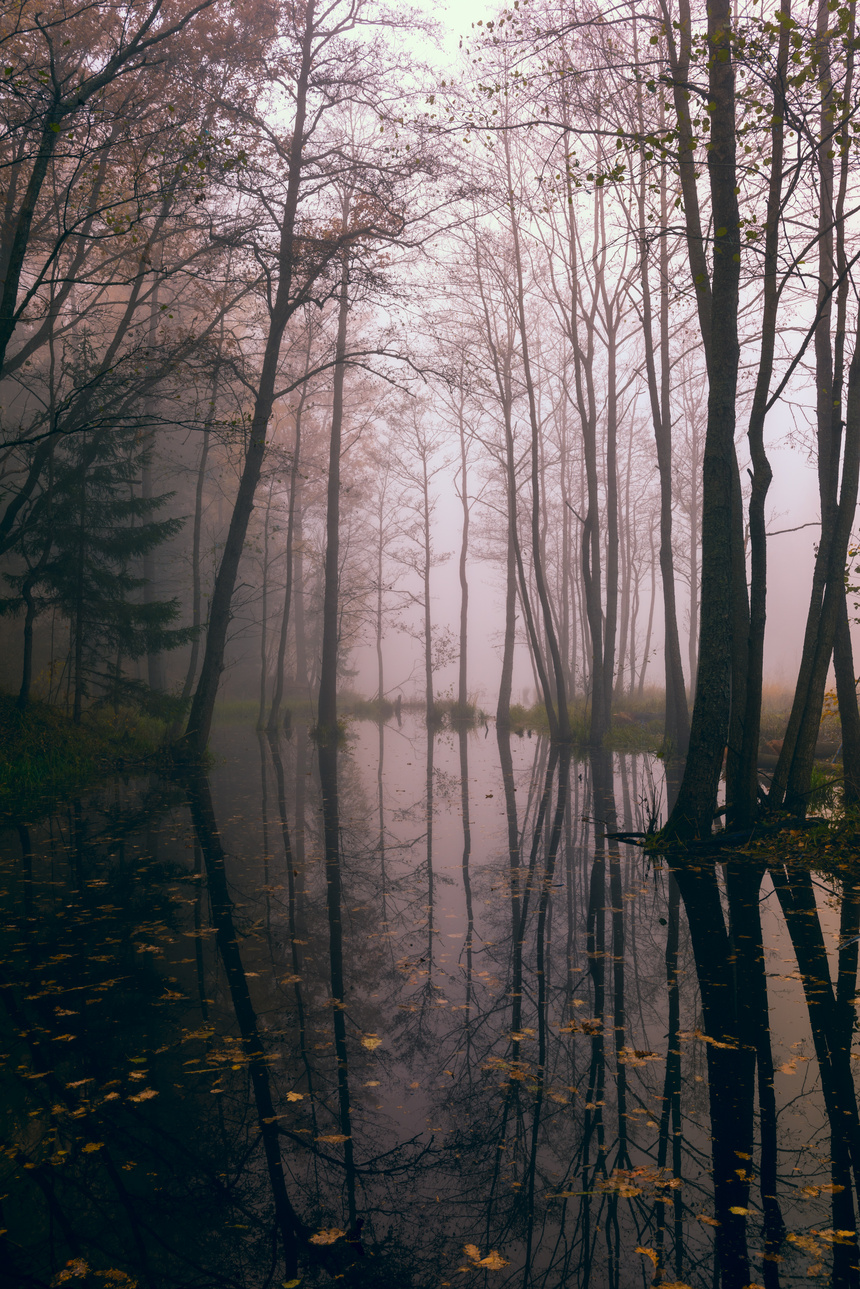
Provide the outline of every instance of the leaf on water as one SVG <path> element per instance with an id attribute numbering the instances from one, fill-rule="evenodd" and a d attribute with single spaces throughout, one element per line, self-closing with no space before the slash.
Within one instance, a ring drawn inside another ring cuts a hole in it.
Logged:
<path id="1" fill-rule="evenodd" d="M 282 985 L 285 985 L 299 983 L 302 981 L 300 975 L 290 974 L 281 978 L 278 982 Z"/>
<path id="2" fill-rule="evenodd" d="M 736 1215 L 749 1215 L 751 1211 L 749 1208 L 742 1206 L 729 1206 L 729 1212 Z"/>
<path id="3" fill-rule="evenodd" d="M 467 1257 L 474 1262 L 480 1261 L 481 1256 L 479 1248 L 472 1244 L 468 1244 L 464 1247 L 464 1251 Z"/>
<path id="4" fill-rule="evenodd" d="M 373 1081 L 369 1081 L 364 1084 L 365 1087 L 380 1087 L 380 1081 L 375 1080 Z"/>
<path id="5" fill-rule="evenodd" d="M 332 1244 L 345 1235 L 343 1229 L 333 1228 L 322 1230 L 309 1237 L 309 1242 L 318 1245 L 327 1245 Z"/>
<path id="6" fill-rule="evenodd" d="M 291 1102 L 295 1102 L 303 1099 L 303 1094 L 298 1093 L 293 1091 L 291 1091 L 286 1094 L 286 1099 Z"/>
<path id="7" fill-rule="evenodd" d="M 698 1220 L 712 1227 L 717 1227 L 722 1224 L 717 1220 L 705 1214 L 698 1214 Z"/>
<path id="8" fill-rule="evenodd" d="M 339 1144 L 345 1142 L 350 1138 L 347 1135 L 337 1133 L 331 1134 L 321 1135 L 315 1138 L 316 1141 L 329 1144 Z"/>
<path id="9" fill-rule="evenodd" d="M 852 1230 L 832 1229 L 826 1229 L 818 1230 L 812 1229 L 811 1234 L 826 1242 L 826 1243 L 843 1245 L 853 1243 L 856 1238 L 856 1231 Z"/>
<path id="10" fill-rule="evenodd" d="M 491 1250 L 487 1257 L 480 1260 L 476 1265 L 492 1270 L 499 1270 L 510 1264 L 509 1262 L 500 1256 L 496 1250 Z"/>
<path id="11" fill-rule="evenodd" d="M 129 1101 L 137 1103 L 146 1101 L 157 1096 L 158 1092 L 153 1089 L 148 1088 L 143 1090 L 138 1094 L 128 1098 Z"/>
<path id="12" fill-rule="evenodd" d="M 296 1289 L 301 1283 L 301 1279 L 291 1279 L 291 1280 L 282 1282 L 283 1289 Z"/>
<path id="13" fill-rule="evenodd" d="M 104 1144 L 103 1142 L 91 1142 L 86 1144 L 83 1148 L 83 1153 L 93 1153 L 103 1148 Z"/>
<path id="14" fill-rule="evenodd" d="M 651 1247 L 646 1248 L 641 1246 L 636 1246 L 636 1252 L 648 1257 L 653 1263 L 655 1270 L 658 1268 L 658 1257 L 655 1251 Z"/>
<path id="15" fill-rule="evenodd" d="M 382 1039 L 375 1034 L 369 1034 L 361 1037 L 361 1045 L 368 1050 L 372 1051 L 382 1044 Z"/>
<path id="16" fill-rule="evenodd" d="M 645 1065 L 647 1061 L 663 1059 L 658 1054 L 651 1051 L 634 1049 L 625 1047 L 620 1049 L 617 1055 L 618 1062 L 622 1064 L 637 1067 Z"/>

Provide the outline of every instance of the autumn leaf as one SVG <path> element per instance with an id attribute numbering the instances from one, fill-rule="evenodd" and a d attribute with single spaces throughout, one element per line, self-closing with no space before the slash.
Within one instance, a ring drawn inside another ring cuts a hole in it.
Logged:
<path id="1" fill-rule="evenodd" d="M 480 1260 L 476 1265 L 492 1270 L 499 1270 L 510 1264 L 509 1262 L 500 1256 L 496 1250 L 491 1250 L 487 1257 Z"/>
<path id="2" fill-rule="evenodd" d="M 480 1250 L 477 1245 L 469 1244 L 464 1247 L 464 1251 L 473 1264 L 489 1270 L 499 1270 L 510 1264 L 507 1260 L 501 1257 L 497 1250 L 491 1250 L 487 1257 L 481 1259 Z"/>
<path id="3" fill-rule="evenodd" d="M 636 1246 L 636 1252 L 648 1257 L 652 1262 L 656 1270 L 658 1267 L 658 1258 L 656 1252 L 651 1247 L 647 1248 L 640 1246 Z"/>
<path id="4" fill-rule="evenodd" d="M 722 1224 L 717 1220 L 705 1214 L 698 1214 L 698 1220 L 712 1227 L 717 1227 Z"/>
<path id="5" fill-rule="evenodd" d="M 348 1136 L 340 1133 L 339 1133 L 316 1136 L 316 1141 L 328 1144 L 339 1144 L 349 1140 Z"/>
<path id="6" fill-rule="evenodd" d="M 103 1148 L 104 1144 L 103 1142 L 91 1142 L 86 1144 L 83 1148 L 84 1153 L 93 1153 Z"/>
<path id="7" fill-rule="evenodd" d="M 286 1093 L 286 1099 L 291 1102 L 295 1102 L 303 1099 L 303 1094 L 292 1091 Z"/>
<path id="8" fill-rule="evenodd" d="M 361 1037 L 361 1045 L 368 1050 L 372 1051 L 382 1044 L 382 1039 L 374 1034 L 369 1034 Z"/>
<path id="9" fill-rule="evenodd" d="M 318 1245 L 327 1245 L 332 1244 L 345 1235 L 343 1230 L 336 1228 L 331 1228 L 322 1230 L 309 1237 L 309 1242 Z"/>
<path id="10" fill-rule="evenodd" d="M 729 1206 L 729 1212 L 736 1215 L 749 1215 L 751 1211 L 750 1209 L 743 1206 L 736 1206 Z"/>
<path id="11" fill-rule="evenodd" d="M 158 1091 L 148 1088 L 142 1090 L 139 1094 L 128 1097 L 128 1101 L 137 1103 L 146 1101 L 158 1095 Z"/>

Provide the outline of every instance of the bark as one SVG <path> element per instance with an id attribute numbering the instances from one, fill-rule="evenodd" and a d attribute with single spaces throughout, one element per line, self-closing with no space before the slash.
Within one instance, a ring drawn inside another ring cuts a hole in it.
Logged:
<path id="1" fill-rule="evenodd" d="M 525 292 L 519 234 L 513 203 L 512 188 L 509 194 L 511 209 L 511 227 L 516 279 L 517 311 L 524 381 L 527 393 L 531 434 L 531 487 L 532 495 L 531 516 L 532 558 L 537 592 L 555 684 L 556 716 L 556 738 L 568 742 L 571 736 L 564 673 L 545 579 L 541 549 L 541 497 L 539 463 L 539 445 L 541 437 L 531 365 L 525 311 Z M 509 188 L 511 184 L 509 140 L 505 134 L 505 143 Z"/>
<path id="2" fill-rule="evenodd" d="M 783 18 L 777 53 L 777 64 L 773 90 L 774 103 L 771 130 L 771 165 L 765 231 L 762 327 L 759 365 L 748 430 L 748 439 L 752 465 L 749 510 L 749 533 L 751 557 L 750 618 L 747 646 L 746 699 L 739 760 L 733 780 L 726 789 L 732 808 L 727 817 L 728 826 L 742 828 L 752 824 L 758 805 L 758 767 L 766 616 L 767 564 L 765 503 L 772 476 L 763 436 L 770 382 L 772 377 L 779 296 L 777 279 L 780 218 L 781 214 L 784 144 L 785 81 L 789 49 L 790 0 L 782 0 L 780 12 Z"/>
<path id="3" fill-rule="evenodd" d="M 727 0 L 714 0 L 708 11 L 709 97 L 712 106 L 708 163 L 715 237 L 711 297 L 708 419 L 703 466 L 702 551 L 702 585 L 699 664 L 688 757 L 678 798 L 667 826 L 669 833 L 681 837 L 710 833 L 728 726 L 732 679 L 732 631 L 734 611 L 733 550 L 734 478 L 737 470 L 734 447 L 735 409 L 739 357 L 738 314 L 740 247 L 736 186 L 734 74 L 730 43 L 731 8 Z"/>
<path id="4" fill-rule="evenodd" d="M 459 562 L 459 580 L 461 591 L 459 638 L 458 699 L 460 719 L 464 719 L 467 711 L 468 695 L 467 645 L 468 609 L 469 589 L 467 575 L 467 562 L 469 543 L 470 511 L 468 494 L 467 451 L 463 410 L 463 396 L 461 395 L 459 410 L 460 467 L 461 502 L 462 510 L 461 546 Z"/>
<path id="5" fill-rule="evenodd" d="M 296 511 L 297 487 L 300 468 L 302 416 L 307 395 L 307 386 L 302 385 L 296 413 L 295 438 L 291 467 L 285 556 L 286 562 L 286 578 L 275 674 L 275 685 L 267 729 L 271 735 L 276 731 L 283 697 L 285 657 L 292 600 L 294 559 L 293 548 Z M 310 329 L 306 357 L 306 372 L 310 361 Z"/>
<path id="6" fill-rule="evenodd" d="M 296 106 L 289 160 L 289 176 L 280 233 L 279 268 L 278 284 L 272 308 L 243 471 L 212 596 L 205 654 L 183 741 L 186 750 L 193 757 L 202 757 L 207 744 L 222 670 L 234 588 L 266 448 L 266 436 L 273 405 L 281 344 L 287 323 L 298 305 L 292 297 L 294 238 L 304 149 L 308 90 L 312 63 L 315 2 L 311 0 L 306 7 L 300 66 L 296 89 Z"/>
<path id="7" fill-rule="evenodd" d="M 350 276 L 348 251 L 343 251 L 341 266 L 331 429 L 330 436 L 326 523 L 326 545 L 324 571 L 323 627 L 318 704 L 318 735 L 322 741 L 337 739 L 337 673 L 339 624 L 338 603 L 339 599 L 340 519 L 340 464 L 343 418 L 343 402 Z M 350 211 L 350 194 L 345 191 L 342 206 L 342 227 L 347 228 Z"/>
<path id="8" fill-rule="evenodd" d="M 646 370 L 660 481 L 660 541 L 659 554 L 664 610 L 665 704 L 665 738 L 677 755 L 684 755 L 689 741 L 689 717 L 681 657 L 677 618 L 673 545 L 672 430 L 671 426 L 668 306 L 668 249 L 665 231 L 660 242 L 660 347 L 661 369 L 659 387 L 657 377 L 653 338 L 653 322 L 646 228 L 646 176 L 644 155 L 641 159 L 639 191 L 640 265 Z M 661 223 L 664 230 L 668 224 L 665 167 L 661 172 Z"/>

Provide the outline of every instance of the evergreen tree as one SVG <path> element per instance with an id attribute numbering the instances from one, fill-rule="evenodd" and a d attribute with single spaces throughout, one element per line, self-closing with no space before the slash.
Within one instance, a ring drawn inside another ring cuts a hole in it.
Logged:
<path id="1" fill-rule="evenodd" d="M 30 526 L 20 549 L 25 568 L 4 575 L 18 595 L 3 602 L 4 611 L 25 610 L 24 662 L 19 706 L 28 702 L 32 667 L 32 629 L 35 618 L 47 609 L 57 609 L 69 623 L 69 686 L 74 720 L 79 723 L 85 699 L 97 696 L 114 704 L 131 700 L 146 706 L 155 701 L 147 686 L 124 673 L 123 664 L 154 652 L 166 652 L 188 642 L 194 629 L 174 626 L 181 607 L 176 599 L 143 601 L 144 580 L 136 571 L 144 557 L 182 529 L 184 520 L 156 517 L 172 494 L 142 497 L 139 481 L 152 449 L 134 429 L 121 428 L 71 436 L 54 451 L 49 485 L 37 522 Z"/>

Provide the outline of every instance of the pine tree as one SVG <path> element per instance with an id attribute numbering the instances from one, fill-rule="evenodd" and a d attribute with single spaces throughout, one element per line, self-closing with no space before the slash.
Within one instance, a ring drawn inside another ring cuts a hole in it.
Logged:
<path id="1" fill-rule="evenodd" d="M 25 568 L 4 576 L 17 595 L 2 602 L 3 610 L 25 610 L 24 667 L 18 705 L 26 705 L 30 690 L 33 622 L 39 613 L 54 608 L 69 622 L 69 683 L 74 721 L 80 721 L 85 699 L 95 697 L 112 702 L 115 708 L 123 701 L 151 707 L 155 699 L 145 684 L 125 674 L 122 663 L 156 652 L 165 652 L 189 642 L 194 629 L 174 626 L 180 611 L 178 600 L 143 600 L 144 579 L 136 571 L 143 558 L 181 530 L 184 520 L 156 517 L 172 494 L 142 497 L 139 481 L 152 449 L 134 429 L 121 428 L 71 436 L 54 453 L 50 482 L 36 522 L 30 526 L 20 549 Z"/>

